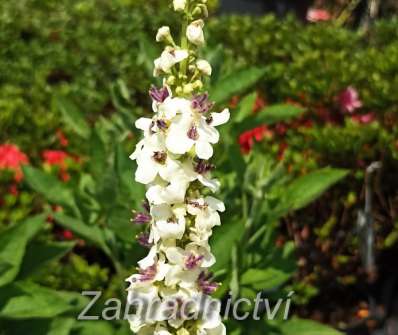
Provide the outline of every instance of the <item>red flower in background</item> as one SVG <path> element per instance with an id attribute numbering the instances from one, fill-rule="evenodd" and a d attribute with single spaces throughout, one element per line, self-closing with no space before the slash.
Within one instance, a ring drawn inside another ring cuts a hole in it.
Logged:
<path id="1" fill-rule="evenodd" d="M 21 181 L 23 177 L 23 172 L 22 174 L 21 166 L 30 162 L 26 154 L 19 150 L 17 146 L 13 144 L 4 144 L 0 146 L 0 169 L 6 169 L 14 171 L 15 174 L 14 177 L 17 182 Z"/>
<path id="2" fill-rule="evenodd" d="M 371 123 L 375 121 L 376 117 L 375 113 L 371 113 L 373 112 L 361 115 L 352 115 L 351 119 L 356 122 L 360 123 L 361 124 L 367 124 Z"/>
<path id="3" fill-rule="evenodd" d="M 233 96 L 229 102 L 229 107 L 232 108 L 236 108 L 239 102 L 239 98 L 240 100 L 239 96 Z"/>
<path id="4" fill-rule="evenodd" d="M 42 155 L 44 162 L 52 166 L 66 167 L 65 166 L 65 160 L 69 157 L 68 153 L 65 152 L 60 150 L 47 150 L 43 151 Z"/>
<path id="5" fill-rule="evenodd" d="M 338 98 L 338 100 L 340 107 L 343 112 L 353 113 L 358 108 L 362 107 L 362 101 L 360 100 L 358 91 L 354 88 L 355 87 L 350 86 L 345 89 L 345 90 L 341 92 Z"/>
<path id="6" fill-rule="evenodd" d="M 19 193 L 17 184 L 12 184 L 11 186 L 10 184 L 9 190 L 9 194 L 14 195 L 12 196 L 17 196 Z"/>
<path id="7" fill-rule="evenodd" d="M 261 96 L 262 95 L 257 94 L 255 102 L 253 106 L 253 112 L 256 113 L 258 112 L 266 106 L 267 104 L 266 100 Z"/>
<path id="8" fill-rule="evenodd" d="M 43 160 L 45 164 L 47 164 L 51 166 L 56 166 L 60 168 L 59 173 L 59 178 L 64 182 L 66 182 L 70 180 L 70 176 L 68 172 L 67 173 L 67 168 L 66 159 L 71 158 L 71 156 L 67 153 L 63 151 L 59 150 L 45 150 L 42 154 Z"/>
<path id="9" fill-rule="evenodd" d="M 63 229 L 62 234 L 63 239 L 68 240 L 72 240 L 74 239 L 74 235 L 72 231 L 68 230 L 64 230 Z"/>
<path id="10" fill-rule="evenodd" d="M 273 133 L 268 128 L 266 125 L 262 125 L 251 130 L 249 130 L 243 133 L 239 136 L 238 142 L 241 148 L 242 153 L 247 154 L 250 152 L 255 142 L 255 141 L 260 142 L 265 137 L 272 137 Z"/>
<path id="11" fill-rule="evenodd" d="M 307 13 L 307 15 L 306 17 L 308 21 L 313 22 L 329 21 L 332 17 L 329 11 L 328 11 L 324 9 L 310 8 Z"/>
<path id="12" fill-rule="evenodd" d="M 69 141 L 67 137 L 65 135 L 61 129 L 58 129 L 56 133 L 56 135 L 61 146 L 63 147 L 67 147 L 69 143 Z"/>
<path id="13" fill-rule="evenodd" d="M 280 161 L 284 159 L 285 153 L 288 147 L 288 144 L 285 142 L 279 144 L 278 156 L 278 160 Z"/>

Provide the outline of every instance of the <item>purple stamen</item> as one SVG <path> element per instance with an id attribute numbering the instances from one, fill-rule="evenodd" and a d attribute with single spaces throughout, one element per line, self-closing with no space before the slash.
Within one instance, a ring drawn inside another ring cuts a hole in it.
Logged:
<path id="1" fill-rule="evenodd" d="M 153 158 L 156 162 L 160 164 L 164 164 L 165 163 L 167 158 L 167 154 L 164 152 L 154 152 Z"/>
<path id="2" fill-rule="evenodd" d="M 195 255 L 191 253 L 186 259 L 185 261 L 185 265 L 186 269 L 191 270 L 197 267 L 199 263 L 203 260 L 204 256 L 203 255 L 195 256 Z"/>
<path id="3" fill-rule="evenodd" d="M 205 173 L 209 172 L 214 169 L 214 165 L 211 164 L 203 160 L 198 160 L 195 166 L 194 167 L 195 172 L 196 172 L 203 175 L 203 174 L 207 174 Z"/>
<path id="4" fill-rule="evenodd" d="M 157 271 L 157 265 L 155 264 L 145 269 L 141 269 L 139 270 L 139 274 L 140 276 L 139 281 L 143 282 L 148 281 L 150 281 L 154 279 L 156 275 Z"/>
<path id="5" fill-rule="evenodd" d="M 188 203 L 190 205 L 194 207 L 199 209 L 203 209 L 207 208 L 207 203 L 204 203 L 203 205 L 196 201 L 189 200 Z"/>
<path id="6" fill-rule="evenodd" d="M 195 141 L 198 140 L 199 136 L 198 131 L 196 127 L 196 126 L 193 125 L 189 130 L 187 134 L 188 138 L 190 138 L 190 139 Z"/>
<path id="7" fill-rule="evenodd" d="M 149 94 L 152 99 L 157 102 L 162 103 L 166 100 L 167 97 L 169 97 L 169 92 L 167 88 L 165 87 L 163 87 L 159 89 L 154 86 L 153 85 L 149 91 Z"/>
<path id="8" fill-rule="evenodd" d="M 153 243 L 149 242 L 149 233 L 148 233 L 143 232 L 138 235 L 137 236 L 137 242 L 142 246 L 146 248 L 149 248 L 153 246 Z"/>
<path id="9" fill-rule="evenodd" d="M 200 113 L 204 114 L 208 112 L 214 105 L 214 103 L 210 101 L 209 102 L 209 98 L 208 93 L 203 93 L 205 94 L 197 95 L 195 96 L 192 101 L 192 107 Z"/>
<path id="10" fill-rule="evenodd" d="M 165 130 L 169 127 L 168 126 L 166 122 L 166 121 L 160 119 L 156 121 L 157 127 L 161 130 Z"/>
<path id="11" fill-rule="evenodd" d="M 211 273 L 207 274 L 205 272 L 201 272 L 198 278 L 198 285 L 201 291 L 205 294 L 210 295 L 214 293 L 218 287 L 220 285 L 217 283 L 212 281 L 212 275 Z"/>
<path id="12" fill-rule="evenodd" d="M 145 224 L 149 223 L 152 219 L 151 215 L 150 215 L 146 213 L 138 212 L 132 220 L 135 224 L 142 225 L 140 224 Z"/>

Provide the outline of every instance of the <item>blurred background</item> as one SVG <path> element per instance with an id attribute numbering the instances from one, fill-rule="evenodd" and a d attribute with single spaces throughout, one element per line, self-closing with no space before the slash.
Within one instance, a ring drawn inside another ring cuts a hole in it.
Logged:
<path id="1" fill-rule="evenodd" d="M 210 16 L 206 29 L 208 43 L 202 53 L 213 65 L 213 76 L 206 85 L 218 108 L 230 107 L 232 116 L 231 123 L 222 128 L 222 139 L 216 151 L 216 174 L 223 184 L 220 196 L 228 205 L 222 219 L 224 224 L 213 233 L 212 246 L 218 261 L 213 275 L 221 285 L 216 296 L 226 302 L 227 296 L 252 298 L 259 292 L 276 303 L 282 298 L 284 302 L 275 320 L 268 320 L 264 305 L 261 320 L 227 321 L 228 334 L 307 335 L 398 335 L 398 178 L 398 3 L 394 0 L 337 0 L 333 1 L 251 0 L 209 0 Z M 162 50 L 153 42 L 157 28 L 165 24 L 178 31 L 178 19 L 168 7 L 169 0 L 2 0 L 0 4 L 0 334 L 64 335 L 105 334 L 129 335 L 127 322 L 113 321 L 77 322 L 76 317 L 89 301 L 79 293 L 84 290 L 101 290 L 104 294 L 89 313 L 100 315 L 108 298 L 126 299 L 124 279 L 135 270 L 136 263 L 147 251 L 139 242 L 145 228 L 131 223 L 132 210 L 140 210 L 145 190 L 133 180 L 134 164 L 128 158 L 141 134 L 132 127 L 137 117 L 151 114 L 148 87 L 156 82 L 152 76 L 153 60 Z M 290 291 L 294 291 L 290 321 L 283 321 L 284 304 Z"/>

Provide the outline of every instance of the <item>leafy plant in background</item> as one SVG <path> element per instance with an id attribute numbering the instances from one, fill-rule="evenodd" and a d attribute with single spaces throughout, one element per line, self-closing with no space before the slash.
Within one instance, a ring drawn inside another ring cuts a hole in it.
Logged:
<path id="1" fill-rule="evenodd" d="M 53 212 L 10 227 L 0 235 L 5 240 L 0 253 L 4 263 L 1 278 L 3 295 L 0 316 L 3 329 L 21 330 L 34 329 L 35 334 L 47 334 L 52 329 L 64 329 L 64 333 L 79 334 L 97 329 L 103 333 L 109 334 L 127 331 L 116 324 L 77 322 L 72 319 L 87 301 L 77 293 L 53 291 L 51 286 L 58 289 L 69 286 L 44 280 L 37 280 L 33 273 L 42 269 L 50 260 L 59 259 L 73 248 L 75 244 L 70 242 L 43 241 L 38 233 L 42 229 L 47 215 L 51 215 L 57 225 L 71 231 L 85 242 L 84 251 L 91 246 L 96 250 L 95 260 L 107 269 L 113 283 L 121 280 L 143 253 L 143 249 L 131 241 L 140 229 L 130 223 L 131 209 L 140 205 L 144 190 L 131 183 L 132 164 L 126 149 L 132 147 L 130 125 L 144 111 L 138 107 L 131 111 L 125 108 L 130 103 L 122 96 L 121 85 L 116 85 L 114 93 L 115 105 L 121 106 L 111 119 L 101 118 L 91 128 L 75 104 L 64 98 L 54 96 L 54 106 L 63 116 L 65 124 L 81 138 L 82 146 L 81 156 L 85 163 L 79 177 L 65 184 L 55 176 L 31 166 L 23 167 L 26 183 L 42 196 L 43 201 L 62 207 L 62 211 Z M 291 211 L 301 208 L 312 201 L 329 187 L 346 175 L 345 171 L 327 168 L 293 180 L 274 159 L 254 151 L 248 156 L 242 156 L 236 138 L 240 132 L 260 125 L 296 117 L 304 112 L 301 108 L 284 105 L 266 108 L 257 117 L 252 117 L 252 104 L 256 94 L 248 94 L 232 114 L 231 125 L 222 130 L 222 153 L 217 162 L 219 177 L 225 186 L 223 195 L 232 210 L 223 219 L 225 225 L 215 231 L 212 247 L 218 260 L 215 274 L 222 285 L 218 296 L 223 297 L 231 290 L 235 298 L 241 296 L 250 297 L 258 289 L 276 300 L 286 295 L 285 285 L 295 271 L 294 245 L 288 241 L 284 246 L 275 247 L 275 237 L 279 219 Z M 262 69 L 251 68 L 237 72 L 233 75 L 220 76 L 212 84 L 213 99 L 222 104 L 230 100 L 231 96 L 248 91 L 265 73 Z M 268 329 L 281 334 L 292 335 L 292 328 L 318 329 L 334 335 L 332 330 L 320 325 L 294 319 L 287 323 L 272 323 L 261 321 L 261 334 Z M 260 332 L 254 324 L 245 325 L 229 321 L 228 326 L 239 334 L 242 328 L 256 335 Z M 32 296 L 39 306 L 46 304 L 47 308 L 26 310 L 24 300 Z M 122 297 L 123 288 L 110 283 L 108 295 Z M 16 243 L 20 252 L 9 257 Z M 217 73 L 216 56 L 212 64 Z M 229 81 L 234 83 L 233 88 L 226 88 Z M 31 270 L 24 270 L 23 263 Z"/>

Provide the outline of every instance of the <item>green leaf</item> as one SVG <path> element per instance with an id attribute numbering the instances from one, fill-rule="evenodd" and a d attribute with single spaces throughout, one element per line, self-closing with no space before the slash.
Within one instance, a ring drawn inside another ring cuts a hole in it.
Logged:
<path id="1" fill-rule="evenodd" d="M 103 209 L 107 212 L 113 208 L 116 202 L 119 189 L 118 179 L 115 171 L 113 166 L 109 166 L 103 173 L 102 177 L 96 182 L 96 199 L 100 204 Z"/>
<path id="2" fill-rule="evenodd" d="M 26 254 L 23 260 L 20 273 L 18 279 L 25 278 L 43 269 L 50 262 L 58 259 L 62 257 L 74 247 L 75 243 L 73 242 L 61 242 L 53 243 L 55 242 L 44 243 L 34 242 L 29 245 L 27 249 Z"/>
<path id="3" fill-rule="evenodd" d="M 67 335 L 70 333 L 75 322 L 75 320 L 70 318 L 57 318 L 53 320 L 52 319 L 49 329 L 47 333 L 47 335 Z"/>
<path id="4" fill-rule="evenodd" d="M 283 335 L 342 335 L 342 333 L 334 329 L 311 320 L 295 319 L 289 320 L 291 321 L 282 322 L 279 328 Z"/>
<path id="5" fill-rule="evenodd" d="M 90 226 L 77 219 L 66 216 L 60 213 L 55 213 L 54 218 L 57 223 L 68 229 L 69 229 L 86 240 L 91 242 L 99 247 L 109 256 L 113 255 L 112 254 L 106 242 L 105 236 L 103 231 L 99 227 L 95 226 Z"/>
<path id="6" fill-rule="evenodd" d="M 69 335 L 75 322 L 75 320 L 71 318 L 64 318 L 60 317 L 53 319 L 43 319 L 21 320 L 12 320 L 5 323 L 4 322 L 6 334 L 21 335 L 31 334 L 38 335 Z"/>
<path id="7" fill-rule="evenodd" d="M 144 199 L 145 193 L 145 187 L 141 184 L 134 182 L 134 175 L 131 171 L 135 171 L 136 167 L 134 165 L 135 163 L 129 159 L 129 156 L 121 144 L 116 146 L 115 167 L 120 186 L 120 191 L 126 193 L 126 195 L 130 201 L 133 201 L 135 206 L 141 206 L 142 199 Z"/>
<path id="8" fill-rule="evenodd" d="M 292 273 L 282 271 L 282 270 L 270 267 L 266 269 L 250 269 L 243 274 L 241 278 L 241 285 L 251 286 L 255 289 L 260 290 L 269 290 L 280 286 L 286 282 L 290 277 Z"/>
<path id="9" fill-rule="evenodd" d="M 94 177 L 99 178 L 103 172 L 106 165 L 107 158 L 105 145 L 102 139 L 99 134 L 97 129 L 94 129 L 91 135 L 89 140 L 90 156 L 89 165 L 90 171 Z"/>
<path id="10" fill-rule="evenodd" d="M 257 94 L 258 93 L 254 92 L 244 97 L 240 102 L 236 111 L 231 114 L 234 122 L 240 122 L 246 118 L 246 117 L 254 115 L 253 114 L 253 107 L 256 100 Z"/>
<path id="11" fill-rule="evenodd" d="M 92 334 L 101 335 L 111 335 L 115 332 L 113 327 L 111 326 L 110 322 L 102 321 L 86 322 L 88 321 L 78 321 L 77 323 L 76 321 L 73 331 L 72 335 L 94 335 Z"/>
<path id="12" fill-rule="evenodd" d="M 226 267 L 231 259 L 231 251 L 234 245 L 241 237 L 244 231 L 244 226 L 241 220 L 234 221 L 224 222 L 220 227 L 216 228 L 210 242 L 212 247 L 212 251 L 215 256 L 217 260 L 216 264 L 212 268 L 213 271 L 217 271 Z"/>
<path id="13" fill-rule="evenodd" d="M 88 139 L 90 135 L 91 130 L 88 124 L 82 114 L 79 110 L 76 105 L 64 97 L 58 96 L 54 96 L 53 100 L 53 104 L 55 108 L 61 112 L 64 122 L 76 133 L 83 138 Z"/>
<path id="14" fill-rule="evenodd" d="M 324 168 L 301 177 L 297 179 L 287 186 L 283 203 L 283 206 L 287 207 L 291 210 L 296 210 L 304 207 L 313 201 L 329 188 L 342 179 L 348 174 L 348 170 L 328 168 Z"/>
<path id="15" fill-rule="evenodd" d="M 4 287 L 0 288 L 0 318 L 15 319 L 46 318 L 52 318 L 70 311 L 75 311 L 81 307 L 81 296 L 77 294 L 65 292 L 60 292 L 43 287 L 27 281 L 22 282 L 17 282 Z"/>
<path id="16" fill-rule="evenodd" d="M 261 68 L 251 67 L 253 68 L 244 69 L 233 73 L 221 79 L 216 84 L 211 90 L 211 99 L 218 103 L 224 102 L 230 98 L 234 95 L 239 94 L 245 91 L 254 85 L 257 81 L 261 79 L 265 73 L 265 69 Z"/>
<path id="17" fill-rule="evenodd" d="M 108 218 L 108 228 L 113 231 L 118 238 L 127 242 L 131 243 L 135 240 L 135 236 L 141 228 L 139 226 L 132 224 L 130 220 L 132 216 L 131 210 L 121 207 L 116 207 L 112 209 Z"/>
<path id="18" fill-rule="evenodd" d="M 290 104 L 279 104 L 266 107 L 257 113 L 255 120 L 256 122 L 270 124 L 282 121 L 287 121 L 291 119 L 300 116 L 304 112 L 303 108 Z"/>
<path id="19" fill-rule="evenodd" d="M 25 253 L 26 245 L 43 226 L 44 224 L 44 216 L 36 216 L 9 228 L 0 235 L 0 286 L 6 285 L 14 280 L 19 272 L 23 257 Z"/>
<path id="20" fill-rule="evenodd" d="M 61 205 L 67 207 L 73 211 L 76 215 L 80 216 L 80 213 L 76 205 L 73 193 L 65 184 L 58 180 L 55 176 L 45 173 L 40 170 L 30 166 L 24 166 L 23 169 L 24 174 L 24 178 L 30 187 L 37 192 L 45 197 L 49 201 L 54 204 Z"/>

